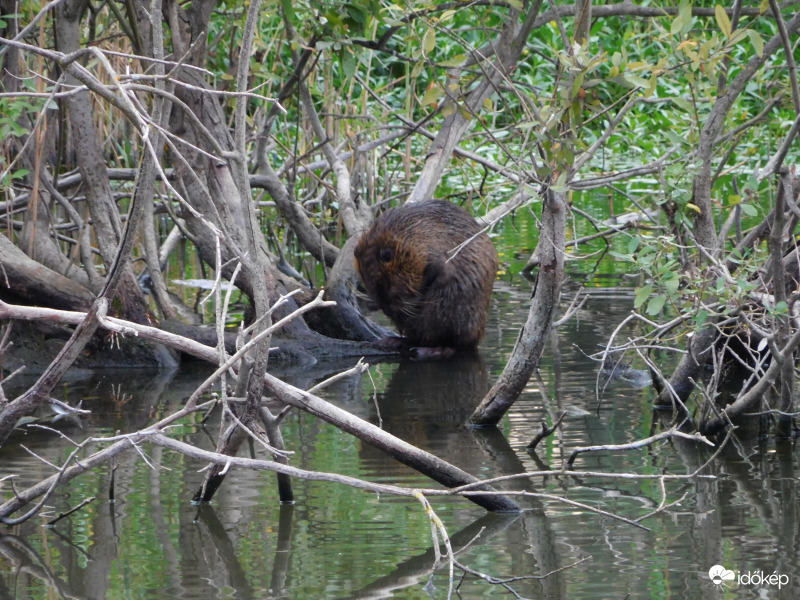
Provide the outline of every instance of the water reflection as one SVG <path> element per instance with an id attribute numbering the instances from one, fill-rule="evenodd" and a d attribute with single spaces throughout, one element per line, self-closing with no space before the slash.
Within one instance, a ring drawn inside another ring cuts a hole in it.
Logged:
<path id="1" fill-rule="evenodd" d="M 632 298 L 621 290 L 592 292 L 592 301 L 552 337 L 540 377 L 532 379 L 522 398 L 497 430 L 471 430 L 463 425 L 475 404 L 497 376 L 524 317 L 527 291 L 500 286 L 489 322 L 489 339 L 479 354 L 438 361 L 372 365 L 369 377 L 346 379 L 323 391 L 327 399 L 482 478 L 551 469 L 548 477 L 504 483 L 497 487 L 558 495 L 634 519 L 666 503 L 680 501 L 644 523 L 649 530 L 546 498 L 524 498 L 525 511 L 518 515 L 490 515 L 460 498 L 431 499 L 435 511 L 445 524 L 458 560 L 473 570 L 500 578 L 555 575 L 506 583 L 523 598 L 579 598 L 795 598 L 800 596 L 797 450 L 794 446 L 735 440 L 707 468 L 717 479 L 666 482 L 610 479 L 558 473 L 562 462 L 576 446 L 625 443 L 642 438 L 662 426 L 652 412 L 650 391 L 612 380 L 606 388 L 597 386 L 598 365 L 587 358 L 629 312 Z M 0 598 L 36 599 L 49 596 L 72 598 L 444 598 L 449 584 L 445 563 L 432 572 L 435 557 L 428 518 L 417 501 L 369 494 L 324 482 L 295 481 L 296 507 L 279 506 L 273 475 L 239 470 L 229 476 L 211 506 L 196 507 L 187 502 L 202 480 L 203 465 L 152 446 L 124 455 L 111 467 L 76 479 L 47 502 L 49 518 L 94 495 L 97 500 L 47 529 L 42 518 L 3 530 L 0 539 Z M 197 364 L 174 372 L 104 373 L 62 386 L 59 398 L 93 410 L 78 423 L 62 421 L 50 425 L 76 440 L 141 426 L 178 408 L 208 371 Z M 330 426 L 299 412 L 289 415 L 283 432 L 295 466 L 431 488 L 432 482 Z M 575 463 L 578 470 L 651 474 L 692 472 L 711 458 L 711 450 L 680 439 L 639 451 L 582 454 Z M 758 571 L 791 575 L 791 583 L 783 588 L 743 586 L 722 590 L 708 579 L 708 569 L 717 563 L 741 573 Z M 7 445 L 0 450 L 0 477 L 14 474 L 20 489 L 53 472 L 51 467 Z M 30 428 L 16 440 L 56 465 L 64 461 L 73 447 L 51 431 Z M 455 571 L 459 597 L 467 599 L 509 594 L 498 584 Z M 531 454 L 525 448 L 540 425 L 572 407 L 578 409 Z M 212 448 L 215 426 L 195 423 L 176 429 L 173 434 Z M 315 371 L 290 373 L 292 384 L 306 387 L 349 365 L 328 365 Z M 4 498 L 12 493 L 9 480 L 0 483 Z"/>

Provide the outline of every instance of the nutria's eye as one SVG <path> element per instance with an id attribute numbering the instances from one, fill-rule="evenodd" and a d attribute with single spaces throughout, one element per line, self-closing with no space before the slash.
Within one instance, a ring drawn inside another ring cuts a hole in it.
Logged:
<path id="1" fill-rule="evenodd" d="M 380 262 L 384 263 L 388 263 L 392 261 L 394 257 L 394 249 L 385 247 L 380 249 L 379 254 L 379 258 Z"/>

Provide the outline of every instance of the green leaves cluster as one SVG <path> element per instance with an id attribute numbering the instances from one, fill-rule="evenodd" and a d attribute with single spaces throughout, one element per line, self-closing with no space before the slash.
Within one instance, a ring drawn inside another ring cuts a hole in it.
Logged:
<path id="1" fill-rule="evenodd" d="M 658 315 L 667 303 L 677 308 L 682 304 L 681 278 L 681 270 L 674 244 L 674 238 L 667 236 L 657 236 L 638 235 L 630 237 L 627 246 L 627 252 L 623 253 L 614 251 L 610 254 L 617 259 L 635 264 L 647 281 L 635 289 L 634 308 L 639 309 L 646 305 L 645 312 L 652 317 Z"/>
<path id="2" fill-rule="evenodd" d="M 43 103 L 23 97 L 0 98 L 0 140 L 8 141 L 18 138 L 23 138 L 29 134 L 32 123 L 30 119 L 41 112 Z M 8 167 L 15 152 L 1 152 L 0 157 L 0 173 L 3 177 L 0 181 L 0 188 L 10 187 L 13 180 L 23 179 L 29 173 L 29 169 L 21 168 L 9 170 Z"/>

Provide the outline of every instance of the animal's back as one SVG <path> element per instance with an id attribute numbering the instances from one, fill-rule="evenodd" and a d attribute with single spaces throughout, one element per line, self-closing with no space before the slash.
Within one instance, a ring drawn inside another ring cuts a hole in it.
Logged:
<path id="1" fill-rule="evenodd" d="M 483 336 L 487 311 L 498 266 L 497 253 L 488 237 L 464 209 L 445 201 L 433 200 L 392 209 L 381 215 L 359 241 L 355 250 L 356 264 L 369 295 L 397 326 L 400 333 L 413 345 L 431 347 L 474 348 Z"/>

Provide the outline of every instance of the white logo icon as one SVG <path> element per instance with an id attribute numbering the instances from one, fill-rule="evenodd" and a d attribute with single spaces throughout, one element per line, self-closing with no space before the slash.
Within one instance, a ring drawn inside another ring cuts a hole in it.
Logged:
<path id="1" fill-rule="evenodd" d="M 715 585 L 720 586 L 726 581 L 731 581 L 735 579 L 735 573 L 731 570 L 727 570 L 723 565 L 714 565 L 709 570 L 709 576 L 711 580 Z"/>

